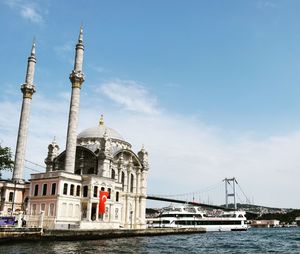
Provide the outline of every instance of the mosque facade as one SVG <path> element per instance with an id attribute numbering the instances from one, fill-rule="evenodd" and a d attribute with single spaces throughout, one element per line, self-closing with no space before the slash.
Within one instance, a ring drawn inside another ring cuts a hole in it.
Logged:
<path id="1" fill-rule="evenodd" d="M 27 226 L 32 227 L 41 226 L 45 228 L 66 229 L 70 228 L 93 229 L 125 228 L 140 229 L 146 227 L 145 213 L 146 203 L 147 178 L 149 167 L 148 154 L 144 147 L 135 154 L 131 145 L 115 130 L 106 126 L 102 115 L 97 126 L 84 130 L 77 135 L 77 128 L 80 99 L 80 92 L 85 78 L 82 69 L 84 52 L 83 37 L 83 30 L 81 27 L 75 54 L 74 68 L 70 75 L 70 79 L 72 87 L 66 145 L 66 149 L 62 151 L 54 139 L 48 147 L 48 153 L 45 160 L 46 172 L 42 173 L 32 174 L 29 182 L 24 182 L 23 174 L 28 126 L 32 96 L 35 91 L 33 80 L 35 65 L 35 43 L 29 56 L 25 83 L 22 87 L 23 99 L 16 151 L 15 164 L 12 181 L 0 181 L 0 186 L 7 204 L 0 207 L 2 212 L 9 211 L 14 212 L 19 211 L 24 212 Z"/>

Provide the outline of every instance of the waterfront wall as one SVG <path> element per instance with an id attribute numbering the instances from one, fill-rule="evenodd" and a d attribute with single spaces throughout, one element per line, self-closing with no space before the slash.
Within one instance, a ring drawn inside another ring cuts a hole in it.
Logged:
<path id="1" fill-rule="evenodd" d="M 41 237 L 41 228 L 0 228 L 0 242 L 6 241 L 9 240 L 39 240 Z"/>
<path id="2" fill-rule="evenodd" d="M 39 228 L 0 228 L 0 242 L 6 241 L 35 240 L 48 240 L 69 241 L 88 240 L 107 239 L 127 237 L 157 236 L 161 235 L 178 234 L 183 234 L 206 233 L 205 229 L 199 228 L 166 228 L 144 229 L 120 229 L 98 230 L 82 230 L 78 229 L 62 230 L 54 230 L 46 229 L 43 231 Z"/>

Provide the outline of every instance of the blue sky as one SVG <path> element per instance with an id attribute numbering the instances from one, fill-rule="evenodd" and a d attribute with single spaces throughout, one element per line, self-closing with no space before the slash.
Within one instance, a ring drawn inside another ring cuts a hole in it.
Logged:
<path id="1" fill-rule="evenodd" d="M 300 71 L 300 32 L 299 1 L 246 0 L 228 1 L 77 1 L 42 1 L 0 0 L 1 39 L 0 46 L 1 89 L 0 98 L 0 138 L 3 144 L 11 146 L 14 150 L 21 101 L 20 84 L 24 82 L 27 59 L 34 36 L 37 44 L 37 65 L 35 81 L 37 92 L 33 97 L 28 144 L 27 158 L 42 164 L 47 145 L 55 135 L 64 149 L 70 89 L 68 76 L 72 69 L 75 45 L 81 22 L 84 27 L 85 60 L 84 71 L 86 78 L 82 91 L 81 108 L 78 131 L 97 124 L 99 115 L 103 113 L 109 126 L 115 128 L 133 144 L 136 150 L 144 143 L 151 157 L 152 171 L 149 176 L 149 193 L 181 193 L 201 189 L 233 175 L 239 178 L 246 192 L 258 202 L 268 205 L 300 207 L 299 200 L 289 193 L 297 192 L 296 181 L 300 176 L 300 158 L 297 153 L 300 149 Z M 182 171 L 187 170 L 186 181 L 182 182 Z M 220 192 L 215 200 L 221 202 L 224 195 Z M 282 185 L 283 193 L 278 190 L 278 185 Z M 203 194 L 203 199 L 207 199 L 207 194 Z M 266 178 L 271 179 L 268 184 Z"/>

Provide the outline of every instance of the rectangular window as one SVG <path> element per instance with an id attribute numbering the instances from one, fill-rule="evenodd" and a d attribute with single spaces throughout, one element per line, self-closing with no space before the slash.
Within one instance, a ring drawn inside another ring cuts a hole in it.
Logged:
<path id="1" fill-rule="evenodd" d="M 107 205 L 105 209 L 105 214 L 104 214 L 106 221 L 109 217 L 109 208 Z"/>
<path id="2" fill-rule="evenodd" d="M 67 195 L 68 188 L 68 184 L 66 183 L 64 184 L 63 193 L 65 195 Z"/>
<path id="3" fill-rule="evenodd" d="M 56 193 L 56 183 L 52 183 L 51 190 L 51 195 L 55 195 Z"/>
<path id="4" fill-rule="evenodd" d="M 45 205 L 46 204 L 42 203 L 40 209 L 41 211 L 45 211 Z"/>
<path id="5" fill-rule="evenodd" d="M 52 202 L 49 207 L 49 216 L 54 216 L 54 205 Z"/>
<path id="6" fill-rule="evenodd" d="M 71 184 L 70 187 L 70 195 L 73 196 L 74 194 L 74 184 Z"/>
<path id="7" fill-rule="evenodd" d="M 69 204 L 68 207 L 68 217 L 73 217 L 73 204 Z"/>
<path id="8" fill-rule="evenodd" d="M 67 215 L 67 203 L 62 203 L 61 210 L 60 208 L 60 213 L 62 217 L 66 217 Z"/>
<path id="9" fill-rule="evenodd" d="M 38 192 L 39 186 L 37 183 L 34 187 L 34 196 L 38 196 Z"/>
<path id="10" fill-rule="evenodd" d="M 80 196 L 80 185 L 77 185 L 76 190 L 76 196 Z"/>
<path id="11" fill-rule="evenodd" d="M 75 217 L 79 218 L 80 216 L 80 208 L 79 204 L 76 204 L 75 207 Z"/>
<path id="12" fill-rule="evenodd" d="M 119 209 L 117 208 L 115 208 L 115 219 L 118 220 Z"/>
<path id="13" fill-rule="evenodd" d="M 108 197 L 106 198 L 110 199 L 111 197 L 111 188 L 108 188 Z"/>
<path id="14" fill-rule="evenodd" d="M 116 202 L 120 201 L 119 200 L 119 192 L 116 192 Z"/>
<path id="15" fill-rule="evenodd" d="M 133 192 L 134 188 L 134 178 L 133 174 L 131 174 L 130 183 L 130 192 Z"/>
<path id="16" fill-rule="evenodd" d="M 83 189 L 83 197 L 88 197 L 88 186 L 84 186 Z"/>
<path id="17" fill-rule="evenodd" d="M 44 196 L 47 195 L 47 184 L 43 184 L 43 191 L 42 195 Z"/>
<path id="18" fill-rule="evenodd" d="M 36 215 L 36 204 L 32 204 L 32 215 Z"/>
<path id="19" fill-rule="evenodd" d="M 94 191 L 93 196 L 96 197 L 97 197 L 98 193 L 98 187 L 96 186 L 94 186 Z"/>
<path id="20" fill-rule="evenodd" d="M 14 194 L 13 192 L 9 192 L 9 202 L 13 202 L 13 198 Z"/>

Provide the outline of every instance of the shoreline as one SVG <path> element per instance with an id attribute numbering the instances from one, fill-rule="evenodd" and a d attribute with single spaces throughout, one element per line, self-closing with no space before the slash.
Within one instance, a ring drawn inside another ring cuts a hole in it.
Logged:
<path id="1" fill-rule="evenodd" d="M 23 241 L 67 241 L 90 240 L 111 239 L 129 237 L 138 237 L 157 236 L 162 235 L 183 234 L 187 234 L 206 233 L 206 230 L 203 228 L 166 228 L 144 229 L 113 229 L 93 230 L 75 229 L 61 230 L 53 229 L 29 228 L 0 228 L 0 243 L 8 242 Z"/>

